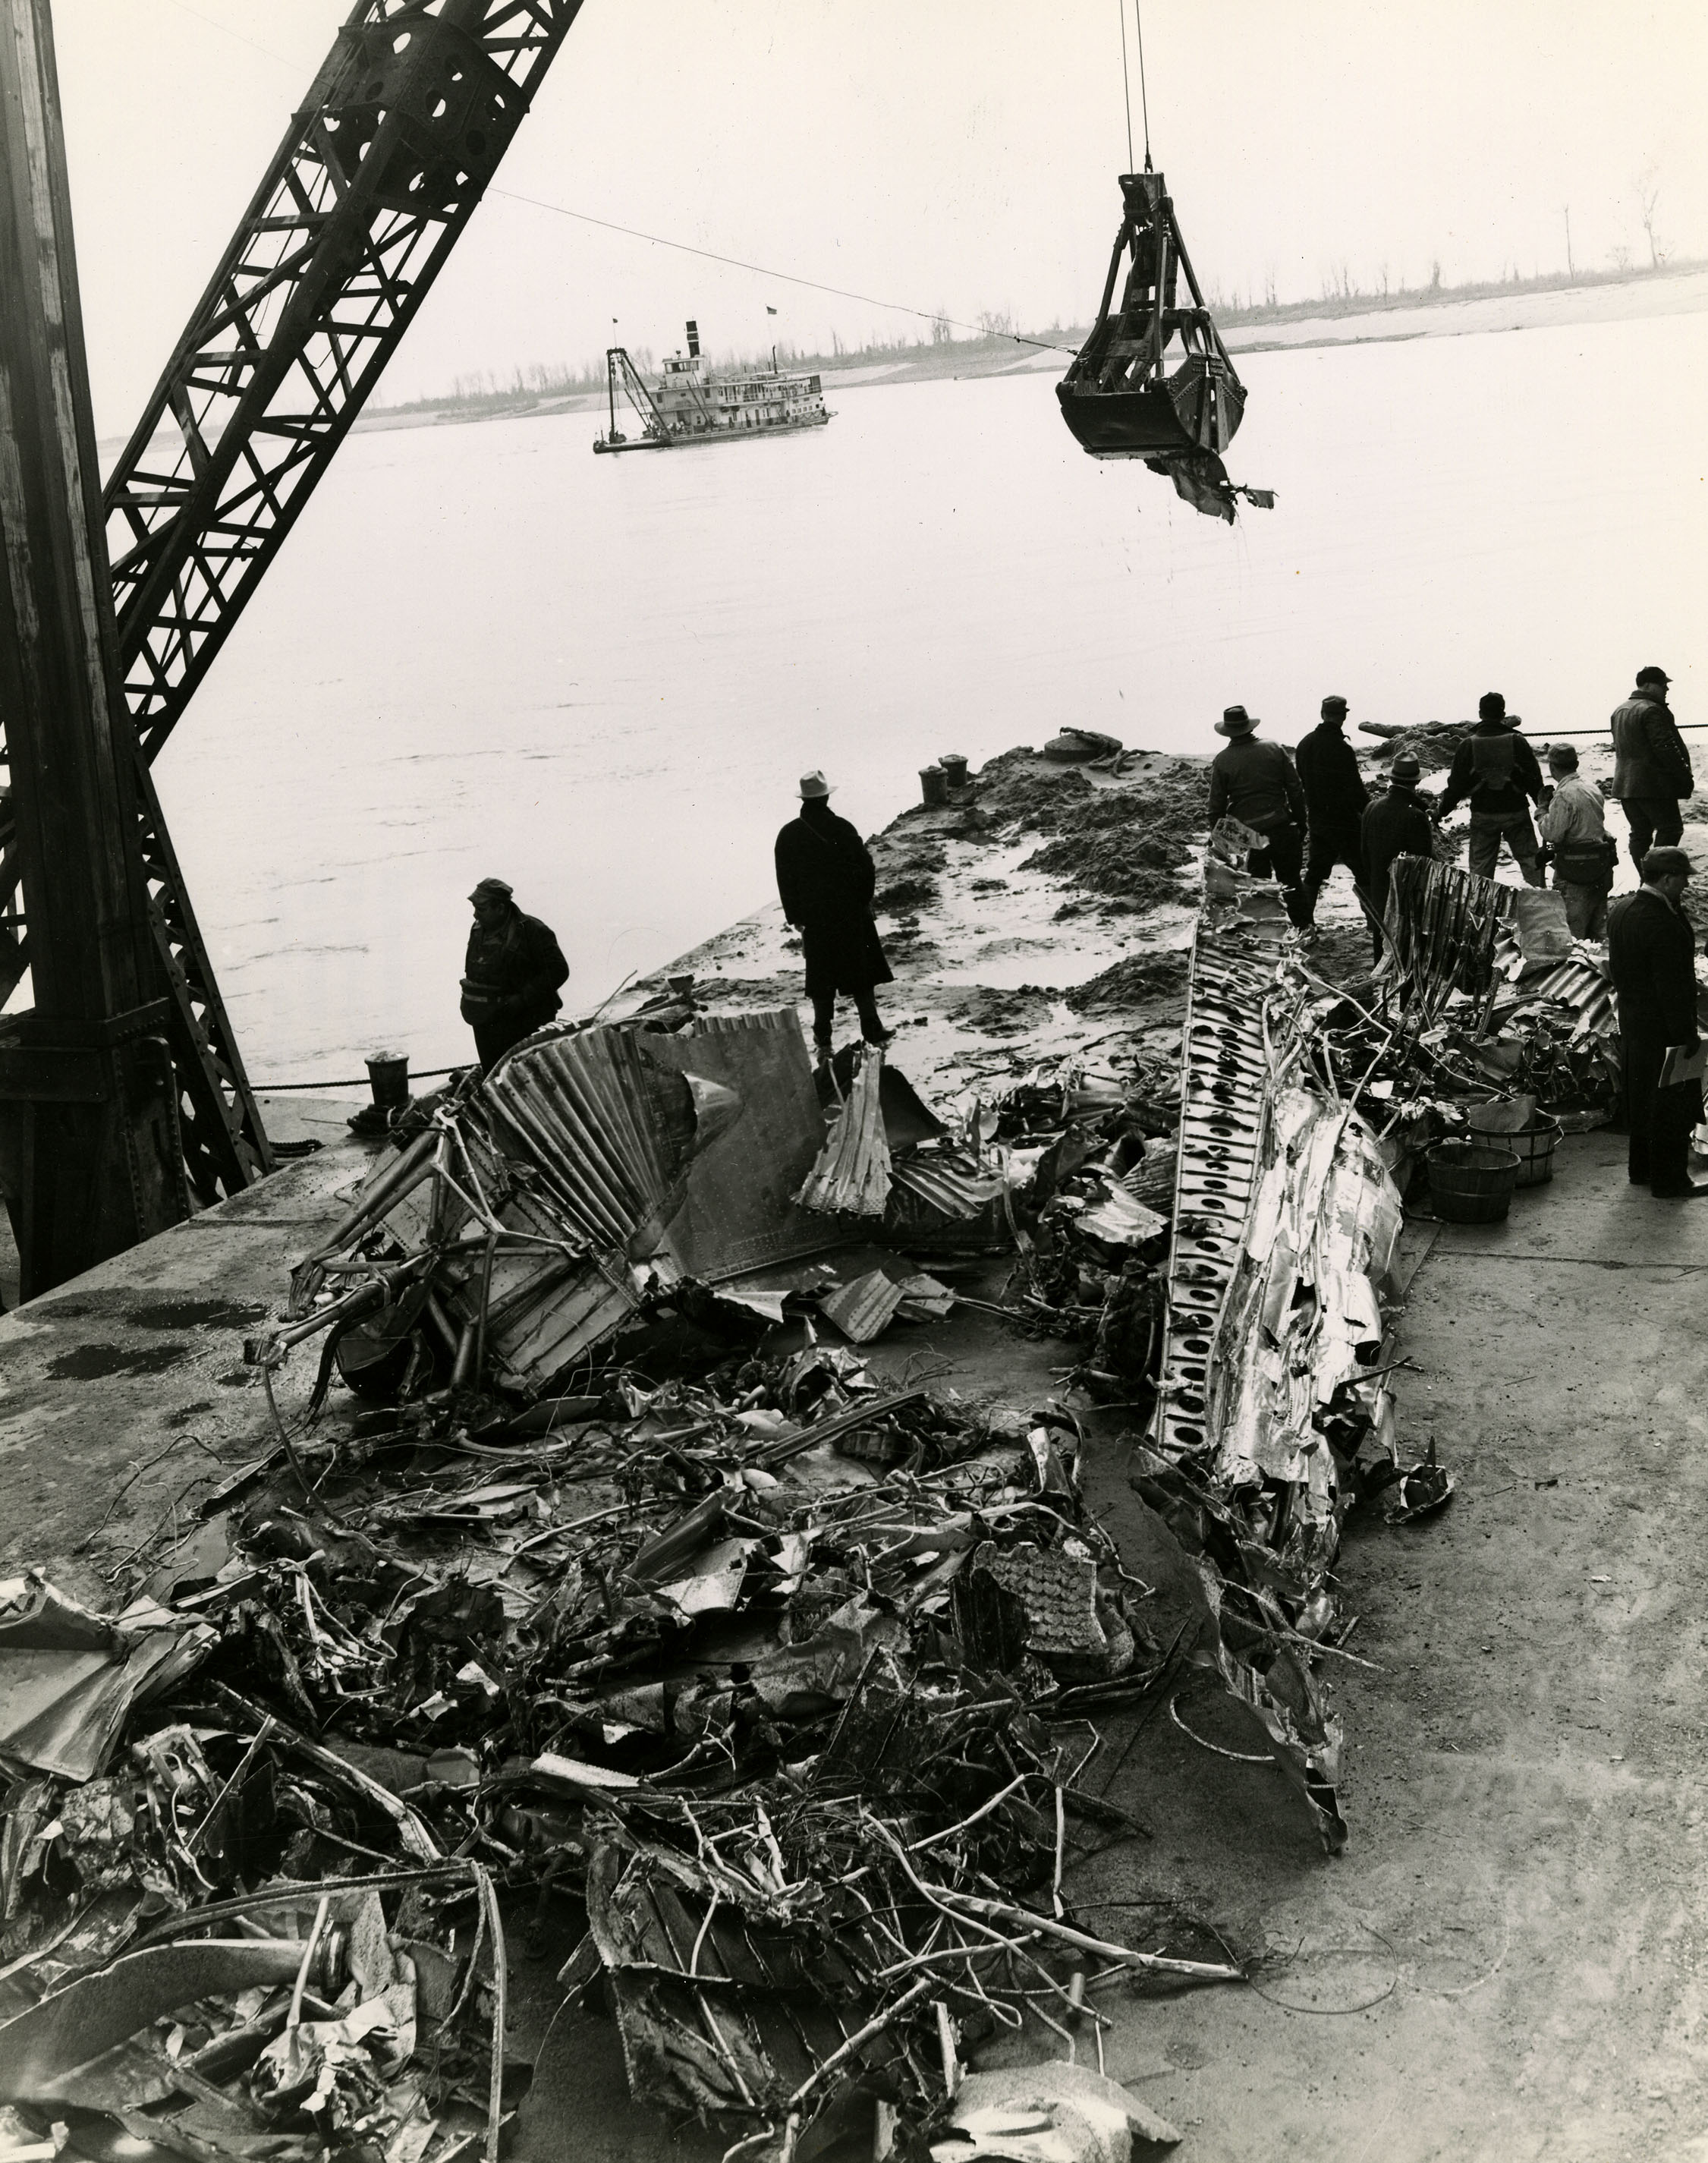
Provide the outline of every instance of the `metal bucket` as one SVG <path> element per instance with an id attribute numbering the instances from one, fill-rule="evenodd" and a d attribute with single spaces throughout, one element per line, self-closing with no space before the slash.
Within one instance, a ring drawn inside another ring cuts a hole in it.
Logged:
<path id="1" fill-rule="evenodd" d="M 954 790 L 966 787 L 969 778 L 969 762 L 966 756 L 955 752 L 949 752 L 940 755 L 940 763 L 950 789 Z"/>
<path id="2" fill-rule="evenodd" d="M 409 1102 L 409 1063 L 408 1055 L 387 1050 L 368 1055 L 365 1061 L 374 1104 L 384 1109 L 400 1108 Z"/>
<path id="3" fill-rule="evenodd" d="M 923 804 L 930 809 L 947 804 L 948 796 L 948 782 L 943 766 L 935 762 L 921 769 L 920 777 Z"/>
<path id="4" fill-rule="evenodd" d="M 1429 1149 L 1425 1155 L 1433 1207 L 1437 1218 L 1454 1223 L 1483 1223 L 1505 1220 L 1518 1176 L 1519 1159 L 1512 1149 L 1477 1142 L 1449 1139 Z"/>

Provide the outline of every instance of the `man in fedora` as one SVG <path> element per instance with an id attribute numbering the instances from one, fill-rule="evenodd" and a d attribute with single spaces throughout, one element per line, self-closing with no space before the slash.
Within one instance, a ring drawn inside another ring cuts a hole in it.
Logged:
<path id="1" fill-rule="evenodd" d="M 1627 817 L 1631 858 L 1639 867 L 1653 846 L 1676 846 L 1683 835 L 1681 803 L 1695 792 L 1690 758 L 1668 703 L 1669 680 L 1663 669 L 1652 666 L 1639 670 L 1632 694 L 1614 710 L 1610 722 L 1617 759 L 1611 788 Z"/>
<path id="2" fill-rule="evenodd" d="M 1223 816 L 1231 816 L 1264 836 L 1265 847 L 1251 854 L 1250 868 L 1256 877 L 1273 876 L 1281 885 L 1288 914 L 1295 925 L 1303 925 L 1309 918 L 1299 886 L 1303 859 L 1303 830 L 1307 815 L 1305 796 L 1297 772 L 1283 746 L 1256 739 L 1258 723 L 1241 704 L 1227 707 L 1214 729 L 1229 741 L 1211 762 L 1209 818 L 1212 828 Z"/>
<path id="3" fill-rule="evenodd" d="M 1708 1184 L 1693 1183 L 1689 1176 L 1689 1136 L 1703 1117 L 1703 1092 L 1700 1080 L 1661 1084 L 1669 1049 L 1693 1055 L 1700 1048 L 1694 932 L 1680 906 L 1693 866 L 1679 847 L 1658 847 L 1648 851 L 1640 867 L 1643 884 L 1637 893 L 1616 904 L 1610 916 L 1609 961 L 1617 1000 L 1629 1132 L 1628 1171 L 1632 1184 L 1648 1183 L 1656 1198 L 1689 1199 L 1708 1197 Z"/>
<path id="4" fill-rule="evenodd" d="M 1402 751 L 1393 758 L 1387 789 L 1372 799 L 1361 817 L 1361 838 L 1364 867 L 1364 889 L 1374 920 L 1372 927 L 1376 960 L 1381 961 L 1384 940 L 1381 926 L 1385 921 L 1393 861 L 1401 855 L 1431 856 L 1434 830 L 1429 810 L 1420 793 L 1421 768 L 1416 756 Z"/>
<path id="5" fill-rule="evenodd" d="M 482 1068 L 489 1069 L 505 1051 L 551 1021 L 561 1008 L 558 992 L 571 973 L 554 934 L 542 921 L 525 914 L 514 903 L 511 885 L 499 877 L 482 879 L 468 897 L 474 913 L 462 982 L 461 1016 L 472 1028 Z"/>
<path id="6" fill-rule="evenodd" d="M 830 788 L 822 771 L 813 770 L 800 779 L 800 814 L 779 831 L 775 851 L 777 885 L 785 918 L 802 934 L 807 994 L 812 1003 L 815 1050 L 821 1065 L 831 1056 L 835 1003 L 838 992 L 854 998 L 863 1036 L 868 1044 L 881 1045 L 891 1040 L 875 1006 L 875 988 L 893 978 L 874 922 L 875 865 L 855 828 L 829 809 Z"/>

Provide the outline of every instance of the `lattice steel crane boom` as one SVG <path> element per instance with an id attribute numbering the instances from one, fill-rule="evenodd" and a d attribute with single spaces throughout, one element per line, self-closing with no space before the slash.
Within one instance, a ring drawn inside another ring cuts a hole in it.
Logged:
<path id="1" fill-rule="evenodd" d="M 461 234 L 579 9 L 582 0 L 358 0 L 288 130 L 104 490 L 119 677 L 135 739 L 136 798 L 149 921 L 167 997 L 186 1169 L 204 1200 L 237 1191 L 269 1165 L 265 1135 L 148 772 Z M 18 857 L 0 821 L 0 992 L 20 979 L 38 931 L 19 905 Z"/>

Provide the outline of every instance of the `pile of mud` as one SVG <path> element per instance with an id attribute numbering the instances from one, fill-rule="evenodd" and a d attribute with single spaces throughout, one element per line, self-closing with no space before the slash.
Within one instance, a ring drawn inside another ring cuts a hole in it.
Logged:
<path id="1" fill-rule="evenodd" d="M 1042 1027 L 1064 995 L 1047 987 L 1024 984 L 1014 989 L 982 986 L 948 1008 L 946 1019 L 964 1029 L 998 1038 L 1024 1034 Z"/>
<path id="2" fill-rule="evenodd" d="M 1020 831 L 1056 834 L 1141 823 L 1184 841 L 1204 831 L 1207 822 L 1208 779 L 1206 761 L 1147 754 L 1144 772 L 1131 785 L 1096 786 L 1082 770 L 1047 767 L 1028 750 L 1020 747 L 988 761 L 975 779 L 977 807 L 994 825 L 1016 823 Z"/>
<path id="3" fill-rule="evenodd" d="M 1162 1009 L 1172 1014 L 1183 1012 L 1188 963 L 1185 949 L 1131 955 L 1063 995 L 1071 1010 L 1082 1014 L 1108 1013 L 1127 1014 L 1140 1009 Z"/>
<path id="4" fill-rule="evenodd" d="M 1022 870 L 1038 870 L 1066 880 L 1106 907 L 1135 911 L 1166 903 L 1182 903 L 1187 898 L 1176 875 L 1191 859 L 1187 845 L 1156 825 L 1136 823 L 1145 815 L 1137 803 L 1128 804 L 1128 824 L 1086 819 L 1024 860 Z M 1079 904 L 1068 902 L 1057 914 L 1077 914 Z M 1104 811 L 1113 793 L 1087 810 Z"/>
<path id="5" fill-rule="evenodd" d="M 1373 749 L 1361 745 L 1360 749 L 1384 764 L 1403 751 L 1416 757 L 1423 772 L 1449 767 L 1460 742 L 1471 732 L 1472 724 L 1468 722 L 1424 723 L 1408 729 L 1402 733 L 1380 741 Z"/>

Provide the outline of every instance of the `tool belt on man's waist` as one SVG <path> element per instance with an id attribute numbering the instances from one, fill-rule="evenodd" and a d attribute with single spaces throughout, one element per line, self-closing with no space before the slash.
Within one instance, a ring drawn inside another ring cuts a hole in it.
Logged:
<path id="1" fill-rule="evenodd" d="M 465 977 L 461 982 L 460 1013 L 464 1021 L 471 1024 L 489 1019 L 504 994 L 498 985 Z"/>
<path id="2" fill-rule="evenodd" d="M 1603 840 L 1568 842 L 1559 845 L 1553 854 L 1558 879 L 1565 883 L 1610 892 L 1617 857 L 1617 846 L 1610 837 Z"/>

